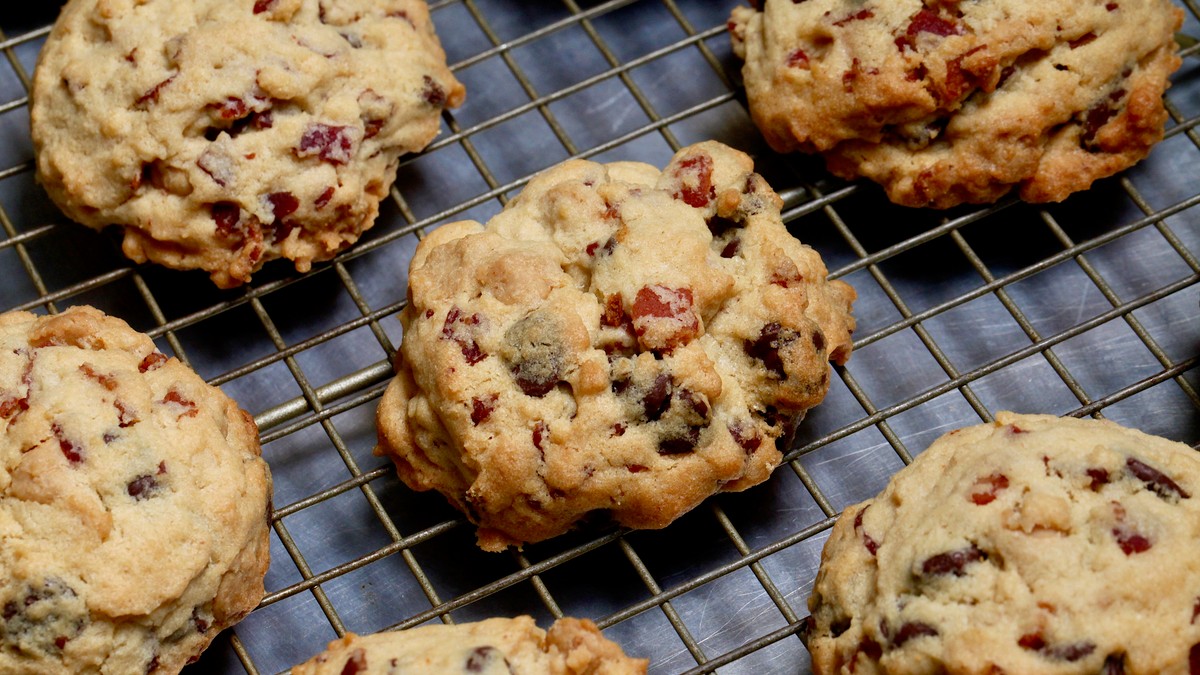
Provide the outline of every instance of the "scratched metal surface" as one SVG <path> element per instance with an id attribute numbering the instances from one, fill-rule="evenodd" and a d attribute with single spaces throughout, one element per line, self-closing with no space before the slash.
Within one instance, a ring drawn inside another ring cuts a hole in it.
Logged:
<path id="1" fill-rule="evenodd" d="M 838 182 L 812 160 L 771 154 L 748 120 L 724 28 L 732 0 L 443 0 L 430 3 L 449 58 L 470 92 L 465 106 L 446 117 L 442 135 L 429 150 L 406 161 L 377 225 L 353 250 L 301 277 L 273 264 L 247 289 L 217 292 L 202 275 L 127 265 L 112 233 L 98 234 L 66 222 L 33 180 L 26 99 L 29 73 L 58 5 L 0 10 L 5 60 L 0 67 L 0 306 L 45 312 L 87 302 L 124 318 L 228 392 L 257 417 L 276 487 L 268 597 L 242 624 L 219 639 L 190 673 L 276 673 L 310 656 L 339 634 L 529 612 L 544 625 L 562 614 L 591 617 L 631 653 L 652 659 L 651 672 L 807 673 L 808 656 L 796 635 L 828 528 L 841 508 L 875 494 L 904 462 L 950 428 L 976 423 L 1002 409 L 1104 417 L 1194 445 L 1200 442 L 1200 308 L 1200 136 L 1200 59 L 1192 46 L 1168 96 L 1172 116 L 1167 138 L 1145 163 L 1059 205 L 1037 208 L 1011 202 L 939 213 L 891 207 L 873 186 Z M 472 532 L 439 496 L 409 492 L 372 453 L 374 409 L 401 334 L 395 316 L 404 303 L 406 266 L 420 233 L 445 221 L 494 215 L 533 173 L 569 156 L 665 162 L 675 147 L 712 137 L 753 153 L 763 174 L 787 197 L 791 231 L 824 254 L 832 272 L 858 289 L 856 349 L 822 406 L 810 413 L 785 463 L 768 483 L 741 494 L 719 496 L 662 532 L 583 532 L 507 554 L 485 554 L 474 548 Z M 1196 4 L 1188 0 L 1186 32 L 1200 36 Z"/>

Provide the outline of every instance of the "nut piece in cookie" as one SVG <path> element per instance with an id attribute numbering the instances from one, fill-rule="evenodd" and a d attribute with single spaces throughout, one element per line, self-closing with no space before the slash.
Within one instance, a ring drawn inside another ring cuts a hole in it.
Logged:
<path id="1" fill-rule="evenodd" d="M 381 200 L 387 196 L 402 154 L 423 149 L 437 133 L 443 109 L 461 104 L 465 90 L 447 68 L 425 0 L 73 0 L 66 4 L 40 54 L 32 88 L 31 123 L 38 179 L 68 217 L 98 230 L 112 224 L 124 228 L 123 252 L 136 262 L 152 261 L 175 269 L 202 269 L 222 288 L 243 284 L 268 260 L 287 257 L 301 273 L 352 244 L 374 223 Z"/>
<path id="2" fill-rule="evenodd" d="M 583 675 L 587 673 L 610 675 L 640 675 L 646 672 L 647 660 L 627 657 L 618 645 L 606 639 L 592 622 L 586 619 L 561 618 L 547 631 L 540 630 L 529 615 L 513 618 L 494 618 L 472 623 L 452 625 L 429 625 L 406 630 L 361 636 L 350 634 L 329 644 L 327 650 L 291 670 L 294 675 L 340 675 L 347 672 L 368 675 L 397 672 L 425 675 L 460 673 L 551 675 Z"/>
<path id="3" fill-rule="evenodd" d="M 780 219 L 781 202 L 742 152 L 711 141 L 682 149 L 662 171 L 645 164 L 571 161 L 545 171 L 486 226 L 467 221 L 436 229 L 418 245 L 409 273 L 409 304 L 400 316 L 405 332 L 393 380 L 378 409 L 379 451 L 395 460 L 400 477 L 414 490 L 438 489 L 479 527 L 479 545 L 487 551 L 547 539 L 598 516 L 634 528 L 662 528 L 715 492 L 741 490 L 768 479 L 806 411 L 821 401 L 829 387 L 830 361 L 841 364 L 850 356 L 854 291 L 844 282 L 830 280 L 818 254 L 791 236 Z"/>
<path id="4" fill-rule="evenodd" d="M 744 60 L 743 73 L 751 114 L 773 149 L 822 153 L 831 171 L 844 178 L 865 177 L 883 185 L 891 201 L 908 206 L 944 208 L 963 203 L 988 203 L 1015 189 L 1022 199 L 1032 202 L 1058 201 L 1142 160 L 1162 137 L 1167 114 L 1162 100 L 1169 76 L 1181 64 L 1174 37 L 1184 13 L 1167 0 L 1073 0 L 961 2 L 810 0 L 803 2 L 769 0 L 733 10 L 729 25 L 734 51 Z"/>
<path id="5" fill-rule="evenodd" d="M 0 417 L 5 428 L 0 459 L 0 673 L 175 673 L 200 654 L 220 631 L 240 620 L 261 601 L 269 556 L 268 525 L 271 481 L 252 419 L 230 399 L 177 360 L 158 352 L 150 338 L 90 307 L 76 306 L 49 318 L 18 311 L 0 314 Z"/>
<path id="6" fill-rule="evenodd" d="M 878 497 L 846 508 L 827 541 L 809 605 L 811 613 L 806 639 L 816 673 L 1120 673 L 1135 674 L 1195 672 L 1200 659 L 1200 568 L 1195 553 L 1200 521 L 1200 458 L 1191 447 L 1104 421 L 1000 413 L 994 423 L 959 429 L 940 438 L 897 474 Z"/>

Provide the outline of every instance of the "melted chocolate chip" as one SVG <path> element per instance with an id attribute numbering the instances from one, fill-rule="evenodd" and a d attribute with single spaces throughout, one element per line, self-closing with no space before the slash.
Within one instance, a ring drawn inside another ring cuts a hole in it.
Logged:
<path id="1" fill-rule="evenodd" d="M 657 421 L 669 407 L 672 390 L 672 377 L 667 373 L 659 373 L 644 393 L 642 401 L 645 417 L 650 421 Z"/>
<path id="2" fill-rule="evenodd" d="M 780 351 L 798 338 L 797 332 L 783 327 L 778 322 L 772 322 L 763 326 L 758 337 L 753 341 L 745 340 L 743 346 L 746 353 L 750 356 L 762 362 L 768 371 L 782 380 L 787 378 L 784 362 Z"/>
<path id="3" fill-rule="evenodd" d="M 1124 653 L 1117 653 L 1107 655 L 1099 675 L 1126 675 L 1125 662 L 1126 658 Z"/>
<path id="4" fill-rule="evenodd" d="M 910 640 L 928 636 L 930 637 L 939 635 L 939 632 L 934 627 L 922 622 L 910 622 L 903 624 L 891 640 L 891 644 L 895 647 L 900 647 Z"/>
<path id="5" fill-rule="evenodd" d="M 539 398 L 553 390 L 561 379 L 567 356 L 563 340 L 564 329 L 560 319 L 548 311 L 536 311 L 512 325 L 505 334 L 506 349 L 502 353 L 519 388 L 528 396 Z"/>

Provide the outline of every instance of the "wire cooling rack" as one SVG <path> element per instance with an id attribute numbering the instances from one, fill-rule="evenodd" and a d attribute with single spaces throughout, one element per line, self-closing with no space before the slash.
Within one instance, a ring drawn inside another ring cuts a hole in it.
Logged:
<path id="1" fill-rule="evenodd" d="M 276 673 L 306 659 L 340 634 L 530 612 L 544 626 L 560 615 L 589 616 L 632 654 L 651 658 L 651 672 L 799 673 L 810 668 L 798 634 L 824 539 L 840 510 L 881 490 L 890 476 L 944 431 L 990 419 L 998 409 L 1106 418 L 1194 445 L 1200 440 L 1200 263 L 1200 67 L 1192 45 L 1167 97 L 1171 117 L 1166 138 L 1146 162 L 1058 205 L 1034 207 L 1013 201 L 936 213 L 891 206 L 874 186 L 834 181 L 812 159 L 771 154 L 749 121 L 724 23 L 735 2 L 706 0 L 447 0 L 430 3 L 443 43 L 469 95 L 465 107 L 446 115 L 442 135 L 425 153 L 407 158 L 376 227 L 352 250 L 300 277 L 283 261 L 268 266 L 249 288 L 220 292 L 202 275 L 127 264 L 112 233 L 99 234 L 65 221 L 34 181 L 26 99 L 32 65 L 59 6 L 0 10 L 0 220 L 0 307 L 49 312 L 84 302 L 124 318 L 241 402 L 256 418 L 276 484 L 268 594 L 258 609 L 210 648 L 190 673 Z M 711 138 L 745 149 L 786 200 L 789 228 L 859 292 L 855 352 L 769 482 L 740 494 L 718 496 L 662 532 L 580 532 L 515 552 L 488 555 L 475 549 L 473 531 L 437 494 L 414 494 L 398 482 L 387 462 L 372 456 L 375 405 L 391 374 L 409 261 L 418 238 L 440 222 L 492 216 L 537 171 L 568 157 L 644 160 L 661 166 L 682 145 Z M 1196 2 L 1185 0 L 1187 34 L 1200 35 Z"/>

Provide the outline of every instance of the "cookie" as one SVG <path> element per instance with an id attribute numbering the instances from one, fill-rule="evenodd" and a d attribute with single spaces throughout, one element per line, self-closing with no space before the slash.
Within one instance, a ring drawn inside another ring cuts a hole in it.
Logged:
<path id="1" fill-rule="evenodd" d="M 1195 673 L 1200 665 L 1200 562 L 1195 553 L 1200 530 L 1200 457 L 1191 447 L 1102 421 L 1000 413 L 995 423 L 961 429 L 943 436 L 896 476 L 877 498 L 845 509 L 829 536 L 809 606 L 813 614 L 807 641 L 816 673 L 1130 673 Z"/>
<path id="2" fill-rule="evenodd" d="M 828 280 L 820 255 L 791 236 L 780 220 L 781 202 L 743 153 L 711 141 L 682 149 L 662 172 L 644 163 L 569 161 L 536 176 L 518 197 L 486 225 L 463 221 L 438 228 L 420 243 L 410 266 L 409 303 L 399 317 L 405 330 L 393 380 L 378 407 L 379 451 L 395 460 L 400 477 L 415 490 L 437 489 L 479 526 L 479 545 L 489 551 L 559 535 L 584 518 L 610 519 L 632 528 L 661 528 L 715 492 L 741 490 L 764 481 L 780 461 L 797 423 L 828 391 L 831 361 L 841 364 L 850 356 L 854 291 L 844 282 Z"/>
<path id="3" fill-rule="evenodd" d="M 625 656 L 620 647 L 605 638 L 591 621 L 568 618 L 559 619 L 548 631 L 540 630 L 529 615 L 513 618 L 495 618 L 473 623 L 453 625 L 430 625 L 402 631 L 360 636 L 352 634 L 330 643 L 326 651 L 292 669 L 293 675 L 337 675 L 354 672 L 360 675 L 480 673 L 487 675 L 518 673 L 529 675 L 610 675 L 645 674 L 648 661 Z"/>
<path id="4" fill-rule="evenodd" d="M 0 417 L 5 427 L 0 458 L 0 673 L 175 673 L 196 657 L 222 629 L 238 621 L 260 602 L 268 559 L 268 521 L 271 484 L 252 419 L 218 389 L 209 386 L 184 364 L 157 351 L 152 341 L 120 320 L 83 305 L 48 318 L 18 311 L 0 315 Z"/>
<path id="5" fill-rule="evenodd" d="M 64 8 L 39 57 L 32 88 L 31 121 L 38 178 L 57 205 L 74 220 L 99 230 L 112 223 L 124 228 L 123 253 L 136 262 L 152 261 L 176 269 L 202 269 L 222 288 L 243 284 L 268 260 L 287 257 L 301 273 L 355 242 L 375 221 L 380 201 L 388 195 L 401 154 L 421 150 L 437 133 L 443 108 L 460 105 L 465 91 L 448 69 L 424 0 L 71 0 Z"/>
<path id="6" fill-rule="evenodd" d="M 1167 114 L 1161 101 L 1170 75 L 1180 64 L 1174 37 L 1184 14 L 1167 0 L 991 0 L 976 2 L 809 0 L 802 2 L 765 0 L 733 10 L 729 24 L 734 50 L 744 61 L 743 74 L 751 115 L 771 146 L 782 153 L 795 150 L 823 153 L 830 171 L 844 178 L 865 177 L 883 185 L 892 201 L 909 206 L 945 208 L 964 202 L 988 203 L 1014 189 L 1029 202 L 1056 202 L 1142 160 L 1162 137 Z"/>

